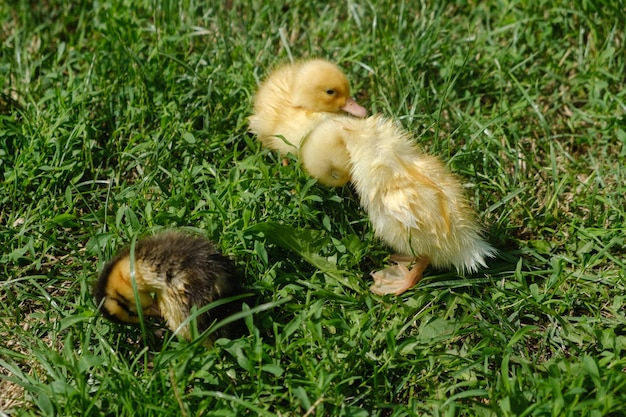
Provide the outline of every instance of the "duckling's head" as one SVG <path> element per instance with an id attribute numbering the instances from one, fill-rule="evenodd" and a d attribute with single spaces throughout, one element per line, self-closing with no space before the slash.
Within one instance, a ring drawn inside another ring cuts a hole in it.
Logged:
<path id="1" fill-rule="evenodd" d="M 310 175 L 318 180 L 321 184 L 334 187 L 338 187 L 343 185 L 350 181 L 352 164 L 345 144 L 346 136 L 348 132 L 341 122 L 341 118 L 329 119 L 320 124 L 317 128 L 308 135 L 303 142 L 300 149 L 300 159 L 305 170 Z M 342 118 L 347 120 L 347 116 Z"/>
<path id="2" fill-rule="evenodd" d="M 113 321 L 123 324 L 139 324 L 139 315 L 131 279 L 130 258 L 127 254 L 110 261 L 104 268 L 94 288 L 96 302 L 104 316 Z M 140 269 L 135 268 L 135 280 L 139 302 L 144 316 L 160 316 L 158 305 L 151 293 L 145 287 Z"/>
<path id="3" fill-rule="evenodd" d="M 314 111 L 333 112 L 346 112 L 358 117 L 367 117 L 367 110 L 351 98 L 349 83 L 344 73 L 333 63 L 320 59 L 314 59 L 301 63 L 293 80 L 292 91 L 293 105 Z"/>

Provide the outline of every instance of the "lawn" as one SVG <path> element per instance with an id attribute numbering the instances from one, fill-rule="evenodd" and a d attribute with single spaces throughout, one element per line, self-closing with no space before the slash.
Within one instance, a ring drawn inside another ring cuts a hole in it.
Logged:
<path id="1" fill-rule="evenodd" d="M 91 2 L 9 0 L 0 6 L 0 415 L 285 416 L 617 416 L 626 415 L 626 27 L 624 0 L 419 2 L 393 0 L 313 2 L 103 0 Z M 498 255 L 480 272 L 462 277 L 454 271 L 429 269 L 421 284 L 401 296 L 376 296 L 369 292 L 369 272 L 386 264 L 390 250 L 375 238 L 353 188 L 326 188 L 308 177 L 294 158 L 286 165 L 247 132 L 247 119 L 258 82 L 278 63 L 313 55 L 337 62 L 349 77 L 355 98 L 372 113 L 383 113 L 407 129 L 423 149 L 442 158 L 460 176 Z M 178 339 L 155 320 L 135 328 L 108 322 L 97 313 L 90 289 L 104 263 L 125 245 L 169 227 L 208 235 L 234 261 L 254 296 L 245 319 L 251 335 L 235 340 L 220 339 L 212 348 Z"/>

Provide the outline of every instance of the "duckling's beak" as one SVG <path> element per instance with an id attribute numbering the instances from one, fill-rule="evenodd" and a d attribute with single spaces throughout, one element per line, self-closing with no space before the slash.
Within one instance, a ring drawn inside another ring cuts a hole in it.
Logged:
<path id="1" fill-rule="evenodd" d="M 367 111 L 364 107 L 359 105 L 354 99 L 350 98 L 347 98 L 345 105 L 340 109 L 357 117 L 366 117 L 367 115 Z"/>
<path id="2" fill-rule="evenodd" d="M 160 317 L 161 313 L 157 302 L 155 300 L 149 307 L 144 310 L 144 315 L 151 317 Z"/>

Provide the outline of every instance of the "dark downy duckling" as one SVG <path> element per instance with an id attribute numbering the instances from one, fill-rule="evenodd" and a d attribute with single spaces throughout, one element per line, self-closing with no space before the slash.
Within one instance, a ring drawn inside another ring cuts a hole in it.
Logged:
<path id="1" fill-rule="evenodd" d="M 137 292 L 143 316 L 163 317 L 169 328 L 189 340 L 191 335 L 189 325 L 181 326 L 194 310 L 221 299 L 243 294 L 242 280 L 231 261 L 219 252 L 210 241 L 203 237 L 172 231 L 168 231 L 137 241 L 134 252 L 134 273 Z M 95 299 L 105 317 L 115 322 L 126 324 L 139 324 L 139 317 L 131 277 L 131 259 L 130 248 L 126 248 L 105 265 L 94 288 Z M 243 300 L 239 299 L 210 309 L 196 318 L 198 331 L 202 332 L 207 329 L 215 322 L 241 311 Z M 221 337 L 236 338 L 244 334 L 245 326 L 242 319 L 220 328 L 211 336 L 212 341 Z"/>

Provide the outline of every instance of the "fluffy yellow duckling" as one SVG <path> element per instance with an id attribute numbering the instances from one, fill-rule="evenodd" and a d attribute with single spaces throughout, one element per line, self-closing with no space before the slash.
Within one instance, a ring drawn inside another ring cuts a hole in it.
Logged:
<path id="1" fill-rule="evenodd" d="M 144 316 L 162 316 L 173 333 L 178 332 L 185 338 L 190 339 L 190 330 L 188 325 L 180 326 L 190 315 L 192 308 L 198 309 L 205 305 L 220 299 L 242 294 L 242 282 L 231 261 L 219 253 L 210 241 L 204 238 L 173 231 L 168 231 L 137 241 L 134 252 L 134 275 L 140 307 Z M 105 265 L 94 288 L 96 301 L 105 317 L 122 324 L 139 324 L 139 317 L 132 282 L 130 248 L 126 248 Z M 199 332 L 206 330 L 213 323 L 240 311 L 242 301 L 234 301 L 209 310 L 196 318 Z M 243 323 L 236 322 L 228 326 L 220 327 L 212 338 L 226 337 L 233 338 L 243 335 Z"/>
<path id="2" fill-rule="evenodd" d="M 418 150 L 407 133 L 382 116 L 374 116 L 364 119 L 337 116 L 323 121 L 308 136 L 302 147 L 300 156 L 304 167 L 311 175 L 325 180 L 340 168 L 349 171 L 349 176 L 359 195 L 361 204 L 367 212 L 376 235 L 399 253 L 398 264 L 373 273 L 374 283 L 370 290 L 377 294 L 401 294 L 421 280 L 424 269 L 430 264 L 438 268 L 454 266 L 459 272 L 472 272 L 485 265 L 485 258 L 495 256 L 495 249 L 483 240 L 473 212 L 469 205 L 459 178 L 450 172 L 438 158 L 425 154 Z M 414 264 L 410 271 L 405 264 Z"/>
<path id="3" fill-rule="evenodd" d="M 360 117 L 365 117 L 367 113 L 366 109 L 356 103 L 350 96 L 350 88 L 347 78 L 337 65 L 322 59 L 310 59 L 281 66 L 274 70 L 260 86 L 254 98 L 253 113 L 249 118 L 249 128 L 252 133 L 256 134 L 264 146 L 276 150 L 283 155 L 291 152 L 296 155 L 302 140 L 326 115 L 345 112 Z"/>

